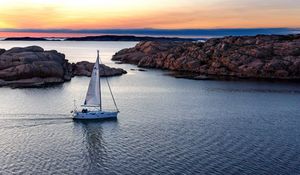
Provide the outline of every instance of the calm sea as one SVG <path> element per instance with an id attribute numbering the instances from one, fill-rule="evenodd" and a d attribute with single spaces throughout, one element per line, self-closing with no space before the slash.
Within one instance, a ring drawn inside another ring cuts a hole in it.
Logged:
<path id="1" fill-rule="evenodd" d="M 16 46 L 38 45 L 48 49 L 54 49 L 64 53 L 71 63 L 83 60 L 94 61 L 96 57 L 96 50 L 99 49 L 103 62 L 111 66 L 124 68 L 128 71 L 126 75 L 110 78 L 112 88 L 121 112 L 117 121 L 87 122 L 74 122 L 71 118 L 70 112 L 73 108 L 75 99 L 78 106 L 82 103 L 87 89 L 89 78 L 83 77 L 75 77 L 72 81 L 58 86 L 40 89 L 20 89 L 0 88 L 0 174 L 133 174 L 263 174 L 286 174 L 295 175 L 300 174 L 300 84 L 290 83 L 285 83 L 234 81 L 200 81 L 181 79 L 165 76 L 166 72 L 157 70 L 149 70 L 145 72 L 130 71 L 136 66 L 115 64 L 109 60 L 113 54 L 120 49 L 135 46 L 134 42 L 10 42 L 0 41 L 0 48 L 10 48 Z M 112 107 L 112 102 L 106 87 L 103 87 L 104 104 L 108 108 Z"/>

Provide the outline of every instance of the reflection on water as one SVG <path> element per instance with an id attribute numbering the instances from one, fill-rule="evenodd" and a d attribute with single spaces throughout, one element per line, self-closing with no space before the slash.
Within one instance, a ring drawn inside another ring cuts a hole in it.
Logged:
<path id="1" fill-rule="evenodd" d="M 283 83 L 235 81 L 200 81 L 180 79 L 164 76 L 164 72 L 156 70 L 149 70 L 145 72 L 131 71 L 132 65 L 113 65 L 126 69 L 129 73 L 123 76 L 110 78 L 111 86 L 121 112 L 117 121 L 81 122 L 72 120 L 70 112 L 73 108 L 73 101 L 76 100 L 78 105 L 82 104 L 88 86 L 89 78 L 83 77 L 75 77 L 69 82 L 59 86 L 37 89 L 20 89 L 0 88 L 0 174 L 178 174 L 296 174 L 300 174 L 300 84 L 294 83 Z M 106 51 L 104 61 L 112 65 L 110 58 L 114 51 L 124 47 L 130 47 L 136 43 L 126 42 L 119 43 L 113 42 L 67 42 L 51 43 L 53 42 L 35 43 L 42 44 L 49 49 L 63 50 L 71 62 L 76 61 L 75 55 L 82 55 L 93 56 L 90 51 L 103 46 Z M 103 101 L 106 108 L 114 107 L 107 89 L 103 88 Z M 29 44 L 28 42 L 19 42 L 19 46 Z M 6 42 L 6 46 L 17 44 Z"/>
<path id="2" fill-rule="evenodd" d="M 105 162 L 108 158 L 107 154 L 106 145 L 104 138 L 102 137 L 103 131 L 102 125 L 105 123 L 107 124 L 109 123 L 111 127 L 117 127 L 117 119 L 113 119 L 109 120 L 93 120 L 89 121 L 77 120 L 74 121 L 74 129 L 77 130 L 79 129 L 83 135 L 83 140 L 87 153 L 84 158 L 85 162 L 86 160 L 88 164 L 87 172 L 90 174 L 97 172 L 101 172 L 105 170 L 104 168 L 105 167 Z"/>

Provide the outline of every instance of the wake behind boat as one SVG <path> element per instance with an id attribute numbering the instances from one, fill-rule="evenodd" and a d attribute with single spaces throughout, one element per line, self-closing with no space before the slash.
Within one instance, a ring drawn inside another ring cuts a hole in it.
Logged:
<path id="1" fill-rule="evenodd" d="M 110 86 L 108 79 L 106 77 L 106 82 L 116 109 L 113 111 L 102 110 L 101 88 L 100 74 L 100 70 L 99 61 L 100 63 L 99 51 L 97 51 L 97 57 L 96 62 L 93 68 L 93 70 L 89 84 L 88 90 L 87 93 L 85 100 L 82 110 L 77 111 L 77 109 L 75 105 L 75 110 L 73 112 L 73 119 L 83 119 L 81 120 L 90 119 L 100 119 L 117 118 L 119 111 L 117 106 L 112 92 Z"/>

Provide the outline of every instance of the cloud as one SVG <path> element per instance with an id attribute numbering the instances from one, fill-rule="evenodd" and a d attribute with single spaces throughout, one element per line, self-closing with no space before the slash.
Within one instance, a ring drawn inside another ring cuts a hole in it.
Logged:
<path id="1" fill-rule="evenodd" d="M 60 16 L 59 12 L 57 11 L 55 6 L 38 6 L 24 7 L 19 5 L 17 6 L 11 6 L 4 9 L 0 10 L 0 20 L 4 22 L 6 26 L 17 28 L 28 28 L 26 27 L 42 28 L 49 27 L 51 24 L 59 22 Z"/>
<path id="2" fill-rule="evenodd" d="M 275 27 L 300 27 L 299 8 L 300 10 L 300 1 L 290 0 L 283 1 L 279 0 L 260 1 L 258 0 L 188 0 L 153 0 L 149 1 L 133 0 L 109 0 L 87 0 L 83 1 L 79 0 L 29 0 L 25 2 L 20 0 L 5 0 L 1 3 L 0 10 L 0 28 L 58 28 L 81 29 L 88 28 L 92 29 L 105 28 L 171 28 L 175 29 L 184 28 L 240 28 Z"/>

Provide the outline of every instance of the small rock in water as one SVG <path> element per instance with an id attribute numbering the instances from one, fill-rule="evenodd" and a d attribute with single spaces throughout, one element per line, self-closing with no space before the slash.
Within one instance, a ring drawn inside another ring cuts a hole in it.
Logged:
<path id="1" fill-rule="evenodd" d="M 123 62 L 121 61 L 116 61 L 113 63 L 118 64 L 123 64 Z"/>
<path id="2" fill-rule="evenodd" d="M 138 71 L 147 71 L 144 69 L 138 69 Z"/>
<path id="3" fill-rule="evenodd" d="M 201 80 L 212 80 L 216 79 L 205 75 L 199 75 L 197 76 L 196 76 L 192 79 Z"/>
<path id="4" fill-rule="evenodd" d="M 145 71 L 147 70 L 139 68 L 137 69 L 132 68 L 129 70 L 134 71 Z"/>

